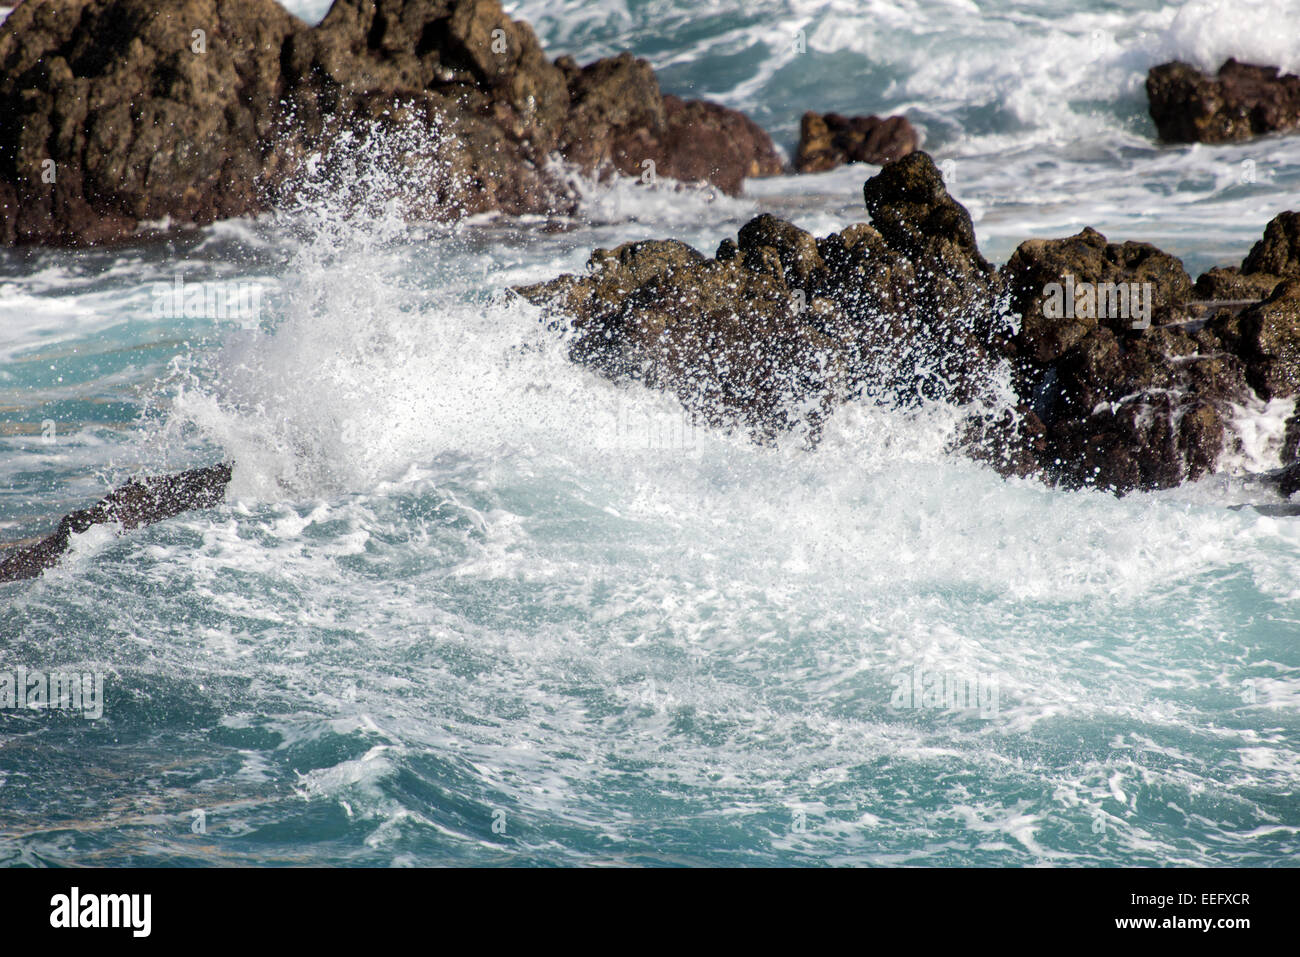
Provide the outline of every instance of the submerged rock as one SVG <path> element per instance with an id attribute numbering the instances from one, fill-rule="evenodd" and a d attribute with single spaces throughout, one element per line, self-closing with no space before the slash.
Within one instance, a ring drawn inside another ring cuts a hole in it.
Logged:
<path id="1" fill-rule="evenodd" d="M 820 114 L 808 112 L 802 116 L 800 137 L 793 166 L 796 172 L 805 173 L 826 171 L 848 163 L 860 162 L 881 165 L 897 160 L 919 148 L 919 137 L 907 119 L 901 115 L 883 118 L 873 115 L 848 118 L 836 113 Z"/>
<path id="2" fill-rule="evenodd" d="M 1154 67 L 1149 71 L 1146 83 L 1150 112 L 1161 139 L 1170 142 L 1220 143 L 1245 140 L 1268 133 L 1300 129 L 1300 76 L 1290 74 L 1282 75 L 1276 67 L 1247 64 L 1229 58 L 1215 75 L 1210 76 L 1185 63 L 1173 62 Z"/>
<path id="3" fill-rule="evenodd" d="M 227 463 L 170 475 L 133 480 L 115 490 L 91 507 L 73 512 L 63 518 L 55 532 L 35 545 L 17 550 L 0 561 L 0 582 L 34 578 L 47 568 L 53 567 L 67 550 L 73 533 L 82 533 L 97 525 L 120 524 L 125 531 L 161 521 L 190 510 L 215 507 L 223 501 L 233 468 Z"/>
<path id="4" fill-rule="evenodd" d="M 506 16 L 497 0 L 336 0 L 319 26 L 311 28 L 270 0 L 192 0 L 160 5 L 150 0 L 26 0 L 0 27 L 0 243 L 94 243 L 130 236 L 141 223 L 164 220 L 196 224 L 265 210 L 291 196 L 307 157 L 373 127 L 412 125 L 430 134 L 416 146 L 420 215 L 448 217 L 492 210 L 542 213 L 573 208 L 574 195 L 549 160 L 557 153 L 588 174 L 607 170 L 708 182 L 727 192 L 738 192 L 744 177 L 779 173 L 781 162 L 768 136 L 745 116 L 720 105 L 663 97 L 649 64 L 625 54 L 580 68 L 570 60 L 548 61 L 529 25 Z"/>

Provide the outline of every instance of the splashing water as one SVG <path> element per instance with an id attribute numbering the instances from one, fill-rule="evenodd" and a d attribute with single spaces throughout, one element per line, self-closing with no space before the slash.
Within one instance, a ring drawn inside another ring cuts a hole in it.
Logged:
<path id="1" fill-rule="evenodd" d="M 10 863 L 570 863 L 1279 864 L 1295 859 L 1299 823 L 1300 525 L 1224 506 L 1258 496 L 1248 480 L 1221 475 L 1178 491 L 1120 498 L 1005 480 L 947 452 L 961 415 L 940 403 L 901 410 L 863 402 L 838 411 L 815 452 L 795 440 L 768 448 L 694 426 L 671 398 L 602 379 L 566 360 L 566 343 L 505 288 L 580 268 L 592 247 L 673 235 L 708 251 L 757 210 L 773 208 L 822 233 L 859 217 L 862 170 L 758 184 L 742 199 L 596 186 L 570 232 L 542 235 L 527 222 L 414 223 L 402 216 L 391 152 L 373 150 L 343 176 L 272 219 L 221 224 L 158 248 L 4 256 L 3 308 L 33 321 L 3 325 L 2 402 L 18 410 L 0 441 L 0 519 L 10 540 L 33 534 L 137 465 L 237 461 L 229 505 L 119 537 L 105 531 L 81 536 L 69 561 L 37 582 L 0 589 L 7 663 L 105 675 L 103 719 L 0 710 L 0 855 Z M 149 288 L 182 268 L 188 280 L 251 277 L 268 287 L 260 326 L 150 316 Z M 1048 203 L 1014 212 L 1050 234 L 1079 169 L 1052 164 L 1036 183 Z M 1241 453 L 1241 468 L 1270 464 L 1279 409 L 1242 410 L 1258 428 Z M 1133 194 L 1128 160 L 1097 158 L 1096 207 Z M 964 160 L 957 195 L 1000 196 L 1007 170 Z M 545 41 L 596 49 L 602 35 L 565 34 L 564 5 L 537 20 Z M 1171 205 L 1172 251 L 1199 248 L 1198 210 Z M 611 13 L 612 37 L 633 37 L 635 22 Z M 677 60 L 714 56 L 683 41 Z"/>

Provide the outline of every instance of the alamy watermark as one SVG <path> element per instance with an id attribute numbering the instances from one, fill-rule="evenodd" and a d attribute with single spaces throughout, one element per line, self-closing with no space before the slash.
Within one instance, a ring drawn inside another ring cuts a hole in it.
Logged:
<path id="1" fill-rule="evenodd" d="M 891 678 L 894 689 L 890 701 L 890 708 L 897 710 L 922 710 L 977 711 L 980 717 L 986 719 L 996 716 L 999 710 L 999 683 L 995 675 L 974 673 L 927 670 L 918 665 L 910 672 L 899 672 Z"/>
<path id="2" fill-rule="evenodd" d="M 1051 319 L 1128 319 L 1131 329 L 1147 329 L 1151 324 L 1151 282 L 1075 282 L 1070 273 L 1066 273 L 1065 282 L 1049 282 L 1043 288 L 1043 315 Z"/>
<path id="3" fill-rule="evenodd" d="M 262 294 L 261 284 L 247 281 L 213 281 L 187 282 L 178 274 L 172 283 L 155 283 L 153 290 L 153 316 L 159 319 L 194 318 L 218 320 L 237 319 L 244 328 L 255 328 L 260 321 Z"/>
<path id="4" fill-rule="evenodd" d="M 1043 315 L 1049 319 L 1074 318 L 1119 319 L 1129 320 L 1131 329 L 1139 330 L 1148 328 L 1151 324 L 1152 306 L 1152 283 L 1076 282 L 1072 274 L 1066 274 L 1064 283 L 1049 283 L 1044 286 Z"/>
<path id="5" fill-rule="evenodd" d="M 621 394 L 616 397 L 609 423 L 610 427 L 606 438 L 598 444 L 606 451 L 625 452 L 649 451 L 654 453 L 693 456 L 699 454 L 701 427 L 694 423 L 690 414 L 685 409 L 671 410 L 649 406 Z"/>
<path id="6" fill-rule="evenodd" d="M 52 672 L 32 671 L 23 666 L 11 671 L 0 671 L 0 710 L 15 710 L 22 709 L 79 712 L 87 719 L 96 720 L 102 717 L 104 704 L 104 677 L 103 673 Z"/>

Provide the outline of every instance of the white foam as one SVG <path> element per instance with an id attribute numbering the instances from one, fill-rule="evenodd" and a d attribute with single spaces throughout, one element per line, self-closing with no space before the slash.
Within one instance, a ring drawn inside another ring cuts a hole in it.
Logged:
<path id="1" fill-rule="evenodd" d="M 1219 470 L 1234 475 L 1264 472 L 1282 466 L 1280 456 L 1284 443 L 1287 422 L 1296 411 L 1296 401 L 1294 397 L 1272 399 L 1266 402 L 1253 395 L 1244 405 L 1232 404 L 1234 414 L 1225 450 L 1219 464 Z"/>

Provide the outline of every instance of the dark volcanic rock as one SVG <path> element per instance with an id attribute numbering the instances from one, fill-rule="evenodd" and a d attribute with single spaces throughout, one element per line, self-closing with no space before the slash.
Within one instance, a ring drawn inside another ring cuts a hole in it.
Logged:
<path id="1" fill-rule="evenodd" d="M 1300 279 L 1300 212 L 1289 211 L 1280 214 L 1269 222 L 1261 240 L 1254 245 L 1242 264 L 1242 272 L 1246 274 L 1266 274 L 1283 278 Z"/>
<path id="2" fill-rule="evenodd" d="M 994 271 L 978 250 L 969 212 L 947 193 L 942 176 L 928 154 L 917 152 L 887 166 L 864 184 L 864 200 L 873 224 L 887 243 L 912 258 L 932 263 L 953 275 L 975 279 L 986 278 Z"/>
<path id="3" fill-rule="evenodd" d="M 161 5 L 149 0 L 26 0 L 0 27 L 0 243 L 91 243 L 129 236 L 141 222 L 169 217 L 182 225 L 261 211 L 293 194 L 305 157 L 379 128 L 412 125 L 430 133 L 415 145 L 420 215 L 446 217 L 491 210 L 515 213 L 569 211 L 575 197 L 548 161 L 557 152 L 589 174 L 607 168 L 640 176 L 652 161 L 658 176 L 708 182 L 735 194 L 746 176 L 779 173 L 781 163 L 768 136 L 744 116 L 718 105 L 663 97 L 649 65 L 626 54 L 580 68 L 569 60 L 549 62 L 529 25 L 506 17 L 497 0 L 336 0 L 321 24 L 312 29 L 269 0 L 193 0 Z"/>
<path id="4" fill-rule="evenodd" d="M 1118 491 L 1170 487 L 1213 471 L 1223 450 L 1233 401 L 1240 402 L 1248 393 L 1241 363 L 1237 358 L 1221 351 L 1218 343 L 1209 335 L 1190 336 L 1177 329 L 1153 329 L 1125 347 L 1110 330 L 1103 327 L 1065 354 L 1054 369 L 1053 395 L 1044 404 L 1048 430 L 1045 463 L 1048 474 L 1068 485 L 1093 485 Z"/>
<path id="5" fill-rule="evenodd" d="M 684 244 L 667 241 L 626 244 L 612 251 L 597 250 L 589 260 L 587 277 L 570 276 L 518 290 L 524 297 L 570 319 L 574 335 L 570 357 L 613 378 L 630 378 L 674 392 L 701 421 L 725 427 L 741 424 L 763 438 L 795 424 L 789 409 L 798 401 L 828 390 L 833 371 L 817 359 L 831 353 L 831 343 L 817 329 L 785 283 L 780 252 L 767 247 L 727 261 L 711 260 Z"/>
<path id="6" fill-rule="evenodd" d="M 1284 278 L 1300 279 L 1300 213 L 1289 211 L 1280 214 L 1269 222 L 1261 239 L 1252 248 L 1240 267 L 1218 267 L 1209 270 L 1198 278 L 1194 290 L 1197 299 L 1237 301 L 1261 300 L 1269 296 Z"/>
<path id="7" fill-rule="evenodd" d="M 919 139 L 915 130 L 904 116 L 894 116 L 883 119 L 874 115 L 848 118 L 836 113 L 820 114 L 808 112 L 802 116 L 801 131 L 794 166 L 796 172 L 805 173 L 830 170 L 846 163 L 861 162 L 882 165 L 899 159 L 918 149 Z"/>
<path id="8" fill-rule="evenodd" d="M 1094 485 L 1119 491 L 1172 486 L 1214 470 L 1224 446 L 1232 405 L 1248 396 L 1245 364 L 1209 326 L 1194 333 L 1189 325 L 1176 325 L 1193 289 L 1180 261 L 1143 242 L 1110 243 L 1096 230 L 1089 229 L 1064 240 L 1032 240 L 1021 244 L 1003 269 L 1014 310 L 1022 316 L 1021 330 L 1010 345 L 1018 360 L 1017 392 L 1028 400 L 1044 425 L 1042 463 L 1047 476 L 1071 486 Z"/>
<path id="9" fill-rule="evenodd" d="M 1151 283 L 1151 322 L 1158 324 L 1190 299 L 1192 284 L 1180 261 L 1149 244 L 1136 242 L 1110 243 L 1097 231 L 1087 227 L 1074 237 L 1057 240 L 1029 240 L 1020 245 L 1002 270 L 1008 283 L 1013 309 L 1024 318 L 1016 343 L 1019 353 L 1042 365 L 1053 362 L 1102 325 L 1121 335 L 1131 331 L 1134 321 L 1130 315 L 1109 314 L 1110 310 L 1076 308 L 1054 318 L 1045 315 L 1049 283 L 1064 286 L 1068 275 L 1076 292 L 1083 289 L 1083 283 Z"/>
<path id="10" fill-rule="evenodd" d="M 1186 63 L 1174 62 L 1151 68 L 1146 81 L 1150 112 L 1161 139 L 1170 142 L 1220 143 L 1243 140 L 1271 132 L 1283 132 L 1300 128 L 1300 75 L 1279 75 L 1278 68 L 1241 63 L 1229 58 L 1212 78 Z"/>
<path id="11" fill-rule="evenodd" d="M 0 30 L 0 242 L 95 242 L 128 234 L 137 222 L 170 216 L 183 221 L 206 222 L 259 209 L 258 182 L 264 166 L 275 161 L 266 155 L 281 87 L 280 58 L 285 38 L 305 26 L 269 0 L 198 0 L 162 5 L 145 0 L 30 0 L 13 9 Z M 205 53 L 194 53 L 195 29 L 206 30 Z"/>
<path id="12" fill-rule="evenodd" d="M 819 239 L 773 215 L 760 215 L 720 245 L 713 260 L 678 242 L 645 242 L 594 253 L 585 276 L 565 276 L 518 291 L 569 324 L 572 358 L 612 377 L 627 377 L 674 392 L 705 422 L 749 428 L 760 440 L 802 423 L 815 441 L 821 421 L 841 402 L 858 396 L 892 404 L 934 399 L 963 406 L 969 414 L 953 446 L 1007 474 L 1037 475 L 1062 485 L 1123 491 L 1169 487 L 1214 471 L 1230 438 L 1235 407 L 1256 396 L 1290 395 L 1300 389 L 1300 280 L 1282 280 L 1264 302 L 1189 319 L 1193 283 L 1179 260 L 1144 242 L 1113 243 L 1091 228 L 1067 239 L 1027 241 L 998 272 L 980 255 L 968 213 L 948 195 L 930 157 L 920 151 L 886 167 L 863 187 L 871 220 Z M 1275 220 L 1248 262 L 1288 272 L 1294 256 L 1288 214 Z M 993 397 L 1008 359 L 1018 400 L 1007 405 Z M 1292 421 L 1289 455 L 1300 456 L 1300 421 Z"/>
<path id="13" fill-rule="evenodd" d="M 215 507 L 223 501 L 232 473 L 231 464 L 221 464 L 171 475 L 134 480 L 116 489 L 92 507 L 73 512 L 63 518 L 55 532 L 35 545 L 18 550 L 0 561 L 0 582 L 32 578 L 56 564 L 69 545 L 71 534 L 84 532 L 95 525 L 118 524 L 128 530 L 168 519 L 188 510 Z"/>
<path id="14" fill-rule="evenodd" d="M 944 190 L 941 176 L 928 156 L 919 152 L 888 168 L 867 184 L 868 205 L 881 229 L 862 223 L 821 239 L 771 215 L 759 216 L 722 244 L 714 260 L 676 242 L 635 243 L 593 254 L 587 276 L 567 276 L 518 290 L 525 298 L 569 319 L 572 335 L 571 357 L 612 377 L 628 377 L 675 392 L 701 419 L 716 424 L 745 427 L 761 438 L 802 423 L 815 434 L 819 421 L 838 400 L 865 393 L 885 401 L 913 401 L 922 396 L 966 402 L 980 395 L 1000 357 L 989 345 L 996 316 L 997 277 L 976 248 L 968 214 Z"/>
<path id="15" fill-rule="evenodd" d="M 1251 384 L 1263 398 L 1288 397 L 1300 392 L 1300 280 L 1284 280 L 1266 300 L 1248 309 L 1232 321 L 1240 336 L 1240 351 L 1247 364 L 1246 374 Z"/>
<path id="16" fill-rule="evenodd" d="M 1211 268 L 1198 277 L 1193 288 L 1193 296 L 1196 300 L 1236 302 L 1257 301 L 1267 297 L 1281 280 L 1279 276 L 1262 273 L 1245 273 L 1237 266 Z"/>

